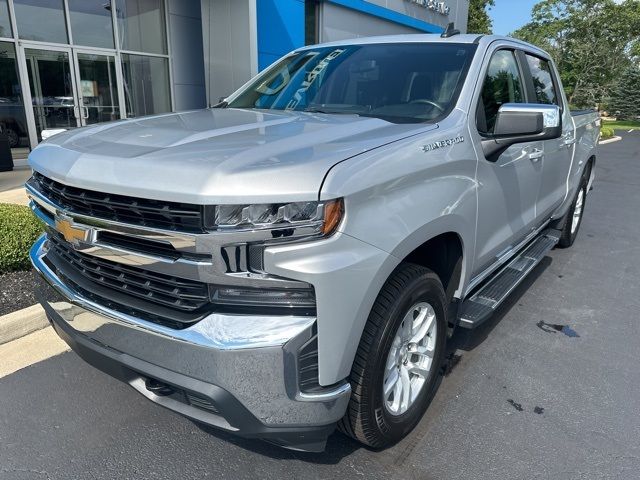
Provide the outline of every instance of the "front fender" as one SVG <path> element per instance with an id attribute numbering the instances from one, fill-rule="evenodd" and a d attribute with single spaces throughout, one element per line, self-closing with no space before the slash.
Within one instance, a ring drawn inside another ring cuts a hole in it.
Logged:
<path id="1" fill-rule="evenodd" d="M 345 198 L 345 218 L 340 228 L 344 232 L 380 249 L 401 260 L 425 242 L 443 233 L 456 233 L 461 240 L 463 247 L 463 269 L 461 280 L 462 286 L 473 270 L 477 208 L 476 155 L 471 142 L 460 142 L 447 147 L 425 152 L 423 147 L 426 143 L 436 140 L 462 137 L 461 122 L 457 122 L 453 127 L 437 129 L 437 136 L 432 132 L 426 135 L 409 139 L 348 160 L 332 168 L 324 182 L 321 194 L 321 200 L 341 196 Z"/>
<path id="2" fill-rule="evenodd" d="M 325 240 L 284 246 L 270 247 L 265 250 L 264 261 L 265 270 L 270 273 L 310 283 L 314 286 L 317 306 L 319 384 L 325 386 L 336 383 L 349 375 L 362 332 L 375 299 L 387 278 L 399 263 L 398 259 L 376 247 L 345 234 L 339 232 Z"/>

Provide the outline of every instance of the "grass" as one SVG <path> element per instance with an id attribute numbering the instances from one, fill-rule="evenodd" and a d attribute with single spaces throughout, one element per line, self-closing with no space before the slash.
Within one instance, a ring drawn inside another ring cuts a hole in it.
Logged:
<path id="1" fill-rule="evenodd" d="M 13 271 L 28 270 L 30 266 L 28 255 L 29 250 L 43 230 L 41 225 L 32 213 L 29 207 L 19 205 L 5 204 L 0 204 L 0 274 Z"/>
<path id="2" fill-rule="evenodd" d="M 609 126 L 607 126 L 603 125 L 601 129 L 601 139 L 604 140 L 609 139 L 615 136 L 615 134 L 614 129 Z"/>
<path id="3" fill-rule="evenodd" d="M 615 130 L 625 130 L 636 129 L 640 130 L 640 121 L 634 121 L 628 120 L 630 121 L 603 121 L 603 126 L 609 127 Z"/>

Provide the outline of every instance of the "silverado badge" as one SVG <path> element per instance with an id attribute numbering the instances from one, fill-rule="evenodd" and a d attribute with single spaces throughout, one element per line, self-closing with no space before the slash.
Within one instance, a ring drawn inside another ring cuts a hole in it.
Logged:
<path id="1" fill-rule="evenodd" d="M 460 135 L 456 137 L 438 141 L 421 146 L 424 152 L 430 152 L 430 151 L 464 142 L 464 136 Z"/>

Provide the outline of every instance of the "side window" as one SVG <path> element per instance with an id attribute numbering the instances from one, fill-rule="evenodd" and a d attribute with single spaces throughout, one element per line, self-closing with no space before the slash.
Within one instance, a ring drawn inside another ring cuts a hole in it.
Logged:
<path id="1" fill-rule="evenodd" d="M 523 85 L 514 52 L 509 50 L 500 50 L 494 53 L 490 61 L 486 77 L 483 86 L 481 97 L 478 108 L 477 123 L 478 130 L 483 133 L 491 133 L 494 128 L 497 115 L 500 106 L 506 103 L 521 103 L 525 102 Z"/>
<path id="2" fill-rule="evenodd" d="M 543 104 L 553 104 L 558 105 L 557 97 L 555 87 L 552 78 L 551 67 L 548 61 L 527 54 L 526 56 L 528 65 L 532 75 L 534 88 L 536 97 L 536 102 Z"/>

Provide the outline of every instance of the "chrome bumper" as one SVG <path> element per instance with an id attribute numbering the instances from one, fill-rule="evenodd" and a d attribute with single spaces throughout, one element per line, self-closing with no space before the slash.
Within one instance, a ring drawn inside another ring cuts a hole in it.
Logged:
<path id="1" fill-rule="evenodd" d="M 296 448 L 315 450 L 347 409 L 351 387 L 346 382 L 314 394 L 303 394 L 298 390 L 297 351 L 312 337 L 315 318 L 303 317 L 227 315 L 213 314 L 185 330 L 174 330 L 110 310 L 83 297 L 65 285 L 46 264 L 46 236 L 36 242 L 30 253 L 31 261 L 38 274 L 37 297 L 59 335 L 88 362 L 129 384 L 152 401 L 202 422 L 247 436 L 266 438 Z M 177 388 L 209 398 L 218 412 L 212 413 L 154 393 L 146 388 L 145 383 L 149 379 L 160 381 Z"/>

